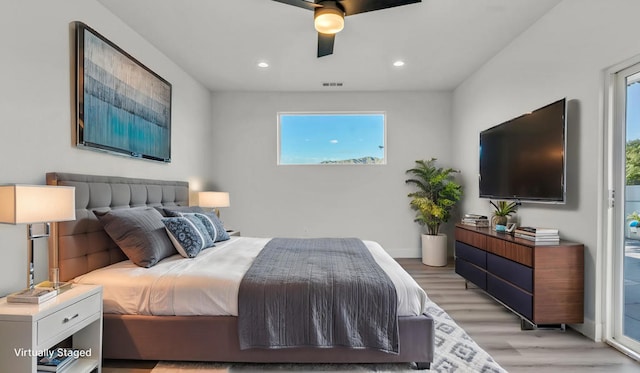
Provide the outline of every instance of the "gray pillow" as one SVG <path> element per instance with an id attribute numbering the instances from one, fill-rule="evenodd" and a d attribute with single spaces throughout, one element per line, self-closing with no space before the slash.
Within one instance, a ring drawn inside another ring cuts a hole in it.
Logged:
<path id="1" fill-rule="evenodd" d="M 176 254 L 176 251 L 166 232 L 162 219 L 162 215 L 156 210 L 150 207 L 111 210 L 104 212 L 94 211 L 107 233 L 115 242 L 132 262 L 139 266 L 147 268 L 151 267 L 164 258 Z"/>
<path id="2" fill-rule="evenodd" d="M 197 217 L 202 220 L 206 227 L 209 223 L 215 227 L 215 235 L 213 238 L 214 242 L 224 241 L 230 239 L 230 237 L 226 231 L 222 222 L 218 218 L 216 214 L 211 212 L 204 212 L 200 213 L 193 214 Z"/>
<path id="3" fill-rule="evenodd" d="M 176 217 L 181 216 L 181 213 L 201 213 L 205 211 L 201 207 L 197 206 L 163 206 L 157 208 L 160 212 L 162 214 L 166 217 Z"/>

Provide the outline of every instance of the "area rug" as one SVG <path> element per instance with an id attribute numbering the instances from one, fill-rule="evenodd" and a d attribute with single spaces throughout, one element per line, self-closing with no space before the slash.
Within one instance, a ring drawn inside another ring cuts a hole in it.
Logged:
<path id="1" fill-rule="evenodd" d="M 463 330 L 442 308 L 432 301 L 428 301 L 427 312 L 434 320 L 435 330 L 435 357 L 431 367 L 431 372 L 446 373 L 501 373 L 506 371 Z M 254 364 L 234 363 L 174 362 L 162 361 L 153 369 L 151 373 L 217 373 L 278 371 L 299 372 L 415 372 L 415 365 L 411 364 Z"/>

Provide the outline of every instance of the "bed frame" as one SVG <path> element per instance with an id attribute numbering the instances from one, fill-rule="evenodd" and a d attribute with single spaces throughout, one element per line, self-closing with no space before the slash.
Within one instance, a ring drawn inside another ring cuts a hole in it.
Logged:
<path id="1" fill-rule="evenodd" d="M 156 316 L 105 314 L 103 330 L 103 357 L 110 359 L 162 360 L 273 363 L 356 363 L 415 362 L 420 369 L 428 369 L 433 360 L 434 348 L 434 321 L 427 315 L 407 317 L 399 317 L 400 353 L 396 355 L 370 349 L 324 348 L 258 349 L 240 350 L 237 329 L 237 316 Z M 66 281 L 85 273 L 127 259 L 122 252 L 106 233 L 92 211 L 101 208 L 129 208 L 143 206 L 189 206 L 189 184 L 182 181 L 168 181 L 61 173 L 47 173 L 47 185 L 75 186 L 76 190 L 76 221 L 53 223 L 49 240 L 49 268 L 59 268 L 60 280 Z"/>

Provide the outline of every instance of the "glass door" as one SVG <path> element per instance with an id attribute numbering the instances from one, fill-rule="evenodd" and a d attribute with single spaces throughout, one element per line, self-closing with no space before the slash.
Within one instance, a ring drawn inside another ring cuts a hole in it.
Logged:
<path id="1" fill-rule="evenodd" d="M 640 353 L 640 63 L 619 72 L 616 77 L 615 112 L 615 124 L 618 134 L 615 147 L 623 152 L 619 155 L 618 183 L 615 208 L 617 220 L 623 228 L 618 230 L 618 238 L 614 240 L 613 267 L 613 322 L 613 338 L 620 344 L 636 353 Z"/>

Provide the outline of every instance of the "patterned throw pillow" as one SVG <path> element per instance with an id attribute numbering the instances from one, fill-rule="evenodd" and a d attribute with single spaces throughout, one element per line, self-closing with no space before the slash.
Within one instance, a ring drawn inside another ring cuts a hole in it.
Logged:
<path id="1" fill-rule="evenodd" d="M 193 214 L 185 213 L 181 214 L 184 216 L 188 215 L 192 215 L 198 218 L 204 224 L 215 243 L 221 241 L 229 240 L 230 238 L 224 227 L 223 223 L 220 221 L 215 213 L 203 212 L 205 213 L 191 213 Z"/>
<path id="2" fill-rule="evenodd" d="M 177 251 L 185 258 L 192 258 L 198 255 L 200 251 L 206 248 L 214 246 L 214 242 L 209 235 L 205 227 L 200 220 L 193 216 L 185 216 L 181 217 L 171 217 L 162 219 L 170 239 Z"/>

